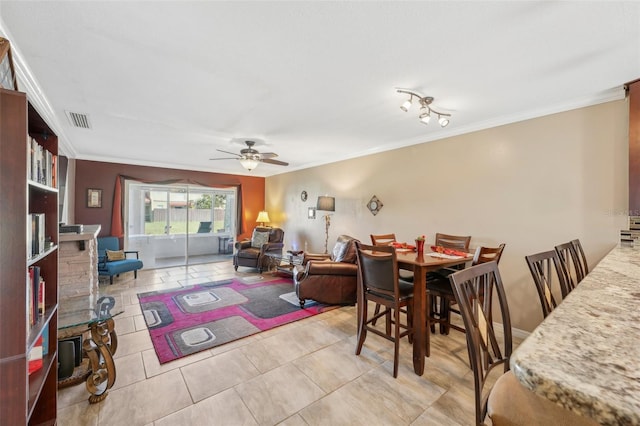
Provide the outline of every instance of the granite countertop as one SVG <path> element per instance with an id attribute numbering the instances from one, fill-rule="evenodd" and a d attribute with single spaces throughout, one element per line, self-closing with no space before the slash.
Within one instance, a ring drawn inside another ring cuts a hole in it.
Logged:
<path id="1" fill-rule="evenodd" d="M 603 425 L 640 425 L 640 248 L 626 247 L 616 247 L 607 255 L 513 353 L 510 360 L 511 370 L 522 384 L 536 393 L 573 411 L 592 418 Z"/>
<path id="2" fill-rule="evenodd" d="M 101 229 L 101 225 L 83 225 L 83 229 L 81 233 L 59 233 L 59 242 L 69 241 L 73 241 L 88 240 L 94 238 L 96 238 Z"/>

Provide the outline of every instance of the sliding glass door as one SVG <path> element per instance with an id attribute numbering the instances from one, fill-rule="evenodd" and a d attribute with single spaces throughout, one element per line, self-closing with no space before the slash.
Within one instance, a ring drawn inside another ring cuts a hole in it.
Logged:
<path id="1" fill-rule="evenodd" d="M 236 194 L 235 189 L 209 188 L 191 185 L 169 185 L 147 184 L 130 181 L 126 184 L 127 204 L 125 211 L 127 247 L 139 251 L 146 268 L 154 268 L 210 262 L 229 257 L 232 252 L 233 237 L 236 233 L 233 218 L 235 218 Z"/>

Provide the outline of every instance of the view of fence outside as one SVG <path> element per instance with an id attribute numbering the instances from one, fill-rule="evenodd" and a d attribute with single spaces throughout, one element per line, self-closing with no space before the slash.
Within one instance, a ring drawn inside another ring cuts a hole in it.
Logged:
<path id="1" fill-rule="evenodd" d="M 212 221 L 211 214 L 211 209 L 197 209 L 173 208 L 169 209 L 163 208 L 157 208 L 152 210 L 149 220 L 145 222 L 145 235 L 159 235 L 166 234 L 167 215 L 169 215 L 170 230 L 169 234 L 197 233 L 200 227 L 200 222 L 208 222 Z M 211 232 L 228 232 L 229 226 L 225 226 L 225 208 L 213 208 L 213 224 L 211 228 Z M 188 233 L 187 230 L 187 222 L 188 224 Z"/>

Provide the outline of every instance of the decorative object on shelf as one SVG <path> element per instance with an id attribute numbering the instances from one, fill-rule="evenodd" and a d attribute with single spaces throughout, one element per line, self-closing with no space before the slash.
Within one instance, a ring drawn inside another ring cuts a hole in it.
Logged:
<path id="1" fill-rule="evenodd" d="M 374 195 L 367 204 L 367 207 L 374 216 L 380 211 L 383 206 L 383 203 Z"/>
<path id="2" fill-rule="evenodd" d="M 284 166 L 288 166 L 288 163 L 272 159 L 279 155 L 271 152 L 267 153 L 261 153 L 252 147 L 256 144 L 256 140 L 245 140 L 244 142 L 248 148 L 241 149 L 239 154 L 218 149 L 217 151 L 233 155 L 236 157 L 212 158 L 209 160 L 221 160 L 234 159 L 239 160 L 241 164 L 246 170 L 250 171 L 256 168 L 260 162 Z"/>
<path id="3" fill-rule="evenodd" d="M 308 219 L 315 219 L 316 217 L 316 208 L 314 207 L 309 207 L 308 210 Z"/>
<path id="4" fill-rule="evenodd" d="M 319 196 L 317 200 L 317 204 L 316 209 L 320 211 L 326 211 L 331 212 L 335 211 L 335 197 L 323 196 Z M 325 220 L 325 249 L 324 253 L 328 253 L 328 233 L 330 225 L 330 214 L 326 213 L 323 217 Z"/>
<path id="5" fill-rule="evenodd" d="M 88 189 L 87 192 L 87 207 L 90 208 L 101 208 L 102 206 L 102 190 L 100 189 Z"/>
<path id="6" fill-rule="evenodd" d="M 265 223 L 270 223 L 270 219 L 267 211 L 260 211 L 258 216 L 256 220 L 256 222 L 260 222 L 262 227 L 266 226 L 265 225 Z"/>
<path id="7" fill-rule="evenodd" d="M 18 90 L 18 89 L 15 71 L 12 55 L 10 43 L 7 39 L 0 37 L 0 87 L 11 90 Z"/>
<path id="8" fill-rule="evenodd" d="M 411 108 L 413 98 L 416 97 L 420 105 L 420 109 L 419 120 L 425 125 L 429 123 L 432 113 L 437 116 L 439 124 L 443 127 L 446 127 L 449 123 L 451 114 L 436 111 L 431 106 L 435 98 L 428 96 L 424 96 L 412 90 L 397 88 L 398 93 L 408 94 L 411 97 L 403 103 L 400 108 L 406 112 Z"/>
<path id="9" fill-rule="evenodd" d="M 301 200 L 304 202 L 306 202 L 308 197 L 308 195 L 306 191 L 304 189 L 301 193 Z"/>

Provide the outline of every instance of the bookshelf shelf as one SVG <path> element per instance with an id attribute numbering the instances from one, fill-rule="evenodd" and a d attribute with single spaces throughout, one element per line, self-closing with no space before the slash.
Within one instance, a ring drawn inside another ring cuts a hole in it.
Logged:
<path id="1" fill-rule="evenodd" d="M 0 188 L 0 245 L 3 249 L 0 265 L 3 275 L 0 288 L 0 379 L 3 390 L 0 394 L 0 423 L 15 425 L 55 425 L 57 412 L 57 368 L 58 284 L 58 190 L 54 187 L 59 140 L 29 102 L 25 93 L 0 88 L 0 179 L 3 183 Z M 27 179 L 34 167 L 42 183 Z M 33 149 L 37 144 L 39 155 L 36 162 L 31 162 Z M 34 256 L 33 235 L 39 236 Z M 34 217 L 38 219 L 35 235 L 33 232 Z M 44 305 L 44 313 L 38 313 L 39 306 Z"/>

